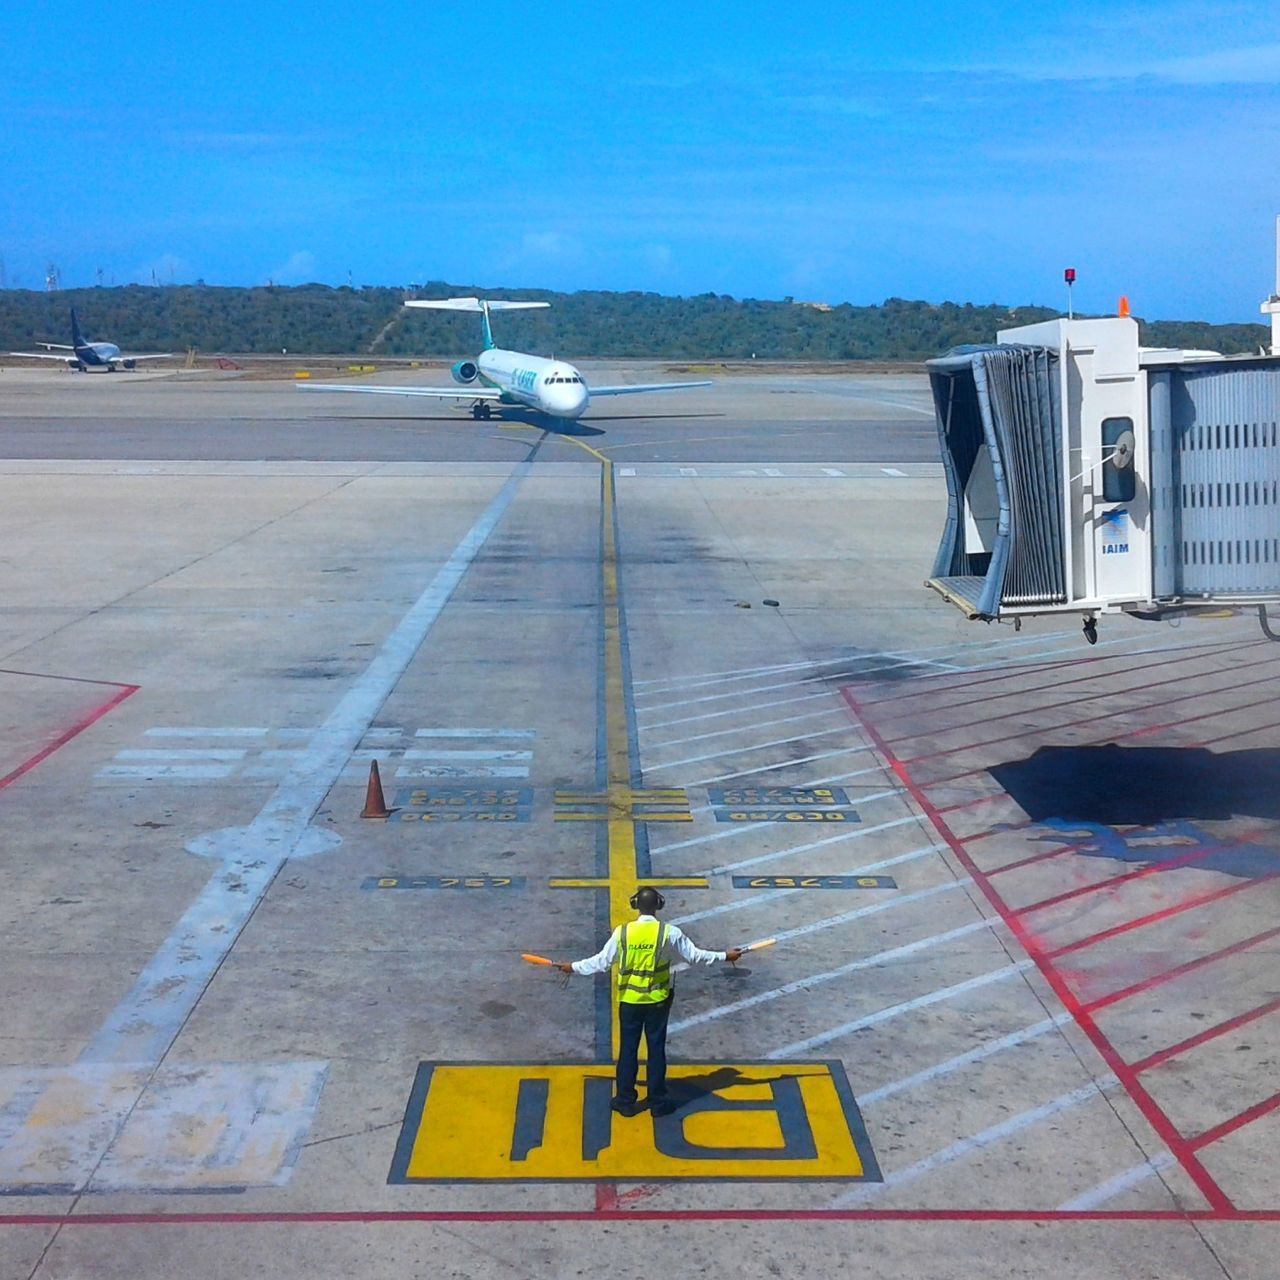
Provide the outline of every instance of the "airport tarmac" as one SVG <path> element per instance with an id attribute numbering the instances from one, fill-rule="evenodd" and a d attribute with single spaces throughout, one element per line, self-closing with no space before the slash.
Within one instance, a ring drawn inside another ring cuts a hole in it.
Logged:
<path id="1" fill-rule="evenodd" d="M 0 800 L 7 881 L 0 916 L 0 1277 L 73 1277 L 677 1275 L 943 1277 L 1271 1277 L 1280 1240 L 1278 905 L 1280 901 L 1280 653 L 1247 618 L 1153 624 L 1106 617 L 1092 649 L 1073 620 L 1009 629 L 972 624 L 924 588 L 945 508 L 926 383 L 920 375 L 731 375 L 709 390 L 602 403 L 568 433 L 517 417 L 477 424 L 451 407 L 300 392 L 289 382 L 7 371 L 0 375 Z M 778 940 L 740 963 L 680 974 L 670 1033 L 676 1113 L 620 1118 L 607 1110 L 615 1029 L 605 980 L 561 982 L 519 955 L 583 958 L 599 948 L 639 882 L 662 885 L 672 918 L 705 948 Z M 360 818 L 375 760 L 391 813 Z"/>

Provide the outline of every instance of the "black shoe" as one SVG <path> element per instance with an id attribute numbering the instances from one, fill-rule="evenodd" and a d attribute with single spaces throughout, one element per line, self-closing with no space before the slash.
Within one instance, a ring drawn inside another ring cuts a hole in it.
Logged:
<path id="1" fill-rule="evenodd" d="M 656 1098 L 650 1097 L 648 1101 L 649 1111 L 656 1116 L 668 1116 L 674 1113 L 678 1107 L 678 1103 L 669 1097 L 664 1096 Z"/>
<path id="2" fill-rule="evenodd" d="M 636 1099 L 627 1100 L 616 1097 L 611 1100 L 610 1105 L 611 1110 L 625 1117 L 632 1117 L 637 1114 L 638 1103 Z"/>

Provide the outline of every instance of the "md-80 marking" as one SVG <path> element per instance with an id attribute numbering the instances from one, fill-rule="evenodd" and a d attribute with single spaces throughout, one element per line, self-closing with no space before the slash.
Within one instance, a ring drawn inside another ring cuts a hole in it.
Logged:
<path id="1" fill-rule="evenodd" d="M 457 387 L 378 386 L 298 383 L 300 390 L 419 396 L 470 400 L 473 418 L 490 418 L 493 403 L 526 407 L 555 418 L 575 421 L 587 410 L 591 398 L 709 386 L 710 381 L 589 387 L 579 370 L 565 362 L 502 349 L 493 343 L 489 312 L 549 307 L 550 303 L 534 301 L 484 301 L 472 297 L 441 300 L 406 301 L 405 307 L 481 313 L 484 349 L 475 359 L 458 361 L 450 370 Z"/>
<path id="2" fill-rule="evenodd" d="M 47 349 L 43 352 L 10 352 L 10 356 L 62 361 L 75 371 L 86 372 L 94 368 L 104 369 L 108 372 L 116 372 L 119 368 L 134 369 L 137 361 L 166 358 L 172 353 L 151 353 L 123 355 L 117 345 L 107 342 L 90 342 L 85 339 L 80 328 L 76 312 L 73 307 L 70 312 L 72 344 L 39 343 Z M 73 354 L 63 355 L 57 352 L 68 352 Z"/>

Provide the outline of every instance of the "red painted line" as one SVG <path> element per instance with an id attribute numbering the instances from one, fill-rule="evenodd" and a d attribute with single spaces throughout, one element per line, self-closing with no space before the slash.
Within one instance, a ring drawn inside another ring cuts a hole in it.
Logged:
<path id="1" fill-rule="evenodd" d="M 1251 736 L 1255 734 L 1273 732 L 1280 727 L 1278 723 L 1272 722 L 1257 727 L 1233 732 L 1205 740 L 1195 745 L 1204 746 L 1210 746 L 1236 738 Z"/>
<path id="2" fill-rule="evenodd" d="M 1280 925 L 1215 952 L 1195 959 L 1092 1001 L 1081 1007 L 1084 1013 L 1089 1014 L 1136 995 L 1209 964 L 1232 955 L 1280 935 Z"/>
<path id="3" fill-rule="evenodd" d="M 1124 735 L 1128 737 L 1138 737 L 1167 728 L 1177 728 L 1206 719 L 1280 702 L 1280 695 L 1268 698 L 1255 700 L 1229 707 L 1221 708 L 1182 720 L 1147 726 Z M 1189 745 L 1203 745 L 1202 742 Z M 1175 699 L 1169 703 L 1181 700 Z"/>
<path id="4" fill-rule="evenodd" d="M 1132 1064 L 1132 1068 L 1136 1073 L 1151 1069 L 1172 1058 L 1187 1052 L 1211 1040 L 1248 1024 L 1280 1009 L 1280 997 L 1261 1006 L 1230 1018 Z"/>
<path id="5" fill-rule="evenodd" d="M 984 707 L 1003 698 L 1019 696 L 1046 688 L 1056 690 L 1088 681 L 1096 682 L 1110 678 L 1110 673 L 1089 672 L 1069 680 L 1056 680 L 1041 686 L 1021 687 L 1004 694 L 1000 693 L 989 694 L 972 702 L 981 702 Z M 898 744 L 916 737 L 931 737 L 951 729 L 999 722 L 1009 717 L 1009 712 L 1005 711 L 977 719 L 969 719 L 960 724 L 931 728 L 920 732 L 902 735 L 891 740 Z M 1039 704 L 1037 709 L 1073 706 L 1095 700 L 1116 696 L 1117 689 L 1104 689 L 1099 692 L 1082 696 L 1076 696 Z M 1275 665 L 1274 657 L 1266 657 L 1256 662 L 1239 664 L 1207 673 L 1209 677 L 1221 674 L 1232 676 L 1258 667 Z M 1161 685 L 1185 681 L 1186 675 L 1173 675 L 1165 679 L 1143 683 L 1140 687 L 1142 691 Z M 1257 683 L 1255 676 L 1252 680 L 1220 689 L 1213 688 L 1200 690 L 1201 696 Z M 964 704 L 942 704 L 936 709 L 931 705 L 929 709 L 930 714 L 949 711 Z M 1178 659 L 1161 665 L 1160 670 L 1165 672 L 1187 659 Z M 911 757 L 906 762 L 911 763 L 924 757 Z M 1111 714 L 1124 714 L 1125 707 L 1116 712 Z M 1116 676 L 1125 674 L 1117 671 Z"/>
<path id="6" fill-rule="evenodd" d="M 11 674 L 31 678 L 89 684 L 123 689 L 134 687 L 121 682 L 30 671 L 0 668 L 0 674 Z"/>
<path id="7" fill-rule="evenodd" d="M 1114 711 L 1082 717 L 1059 724 L 1035 727 L 1019 732 L 1002 734 L 990 739 L 967 742 L 957 747 L 942 749 L 904 758 L 903 763 L 910 765 L 976 748 L 1038 735 L 1048 735 L 1083 724 L 1092 724 L 1139 712 L 1160 709 L 1183 702 L 1256 687 L 1256 681 L 1248 680 L 1220 688 L 1193 691 L 1175 698 L 1151 702 L 1138 707 L 1121 707 Z M 1280 700 L 1280 696 L 1260 701 L 1254 700 L 1238 706 L 1217 709 L 1179 721 L 1167 722 L 1126 731 L 1118 736 L 1127 738 L 1140 736 L 1166 728 L 1175 727 L 1223 714 Z M 1106 692 L 1088 697 L 1044 704 L 1044 710 L 1062 706 L 1072 706 L 1112 696 Z M 1143 684 L 1143 692 L 1173 683 L 1183 683 L 1187 677 L 1179 675 Z M 930 785 L 939 785 L 955 778 L 931 779 Z M 967 770 L 956 778 L 967 776 L 976 770 Z M 1006 714 L 995 721 L 1009 719 Z"/>
<path id="8" fill-rule="evenodd" d="M 1064 902 L 1177 868 L 1193 865 L 1222 851 L 1225 846 L 1213 845 L 1163 862 L 1153 863 L 1136 870 L 1068 890 L 1025 906 L 1014 908 L 1016 914 L 1023 915 L 1030 914 Z"/>
<path id="9" fill-rule="evenodd" d="M 1173 1222 L 1280 1223 L 1280 1210 L 1223 1209 L 1094 1211 L 950 1209 L 912 1209 L 808 1210 L 804 1209 L 698 1210 L 617 1210 L 602 1214 L 590 1211 L 324 1211 L 100 1213 L 0 1215 L 0 1226 L 77 1227 L 220 1225 L 306 1225 L 448 1223 L 496 1224 L 628 1222 L 632 1223 L 745 1221 L 750 1222 L 875 1222 L 879 1221 L 989 1223 L 1056 1222 L 1114 1223 Z"/>
<path id="10" fill-rule="evenodd" d="M 1046 958 L 1055 960 L 1062 956 L 1088 947 L 1108 939 L 1163 920 L 1254 887 L 1280 876 L 1279 872 L 1267 876 L 1243 881 L 1187 899 L 1174 905 L 1128 921 L 1046 952 Z"/>
<path id="11" fill-rule="evenodd" d="M 1064 853 L 1079 849 L 1091 843 L 1095 839 L 1092 835 L 1073 842 L 1057 846 L 999 866 L 984 873 L 990 877 L 1059 856 Z M 965 844 L 997 834 L 1007 833 L 1011 831 L 1024 829 L 1037 824 L 1029 823 L 1007 828 L 996 828 L 978 835 L 965 838 Z M 1141 831 L 1142 827 L 1127 827 L 1116 830 L 1121 834 L 1129 834 L 1135 831 Z"/>
<path id="12" fill-rule="evenodd" d="M 985 704 L 1002 698 L 1013 697 L 1049 688 L 1057 689 L 1089 680 L 1108 679 L 1111 673 L 1086 672 L 1067 680 L 1055 680 L 1039 685 L 1022 685 L 1005 693 L 984 694 L 964 701 L 930 703 L 930 713 L 951 711 L 979 703 Z M 1091 665 L 1124 659 L 1129 655 L 1119 653 L 1059 664 L 1045 664 L 1046 668 L 1059 670 L 1076 665 Z M 1197 649 L 1183 652 L 1185 656 L 1172 659 L 1161 664 L 1161 669 L 1206 656 Z M 1016 672 L 1007 667 L 1001 674 L 989 680 L 973 681 L 972 685 L 981 685 L 1007 679 Z M 1234 653 L 1241 650 L 1223 646 L 1216 646 L 1217 652 Z M 888 715 L 879 719 L 893 721 L 914 713 L 905 713 L 901 716 Z M 1123 668 L 1117 675 L 1132 675 L 1131 668 Z M 1240 648 L 1252 648 L 1267 642 L 1253 642 Z M 1262 663 L 1250 663 L 1241 666 L 1256 666 Z"/>
<path id="13" fill-rule="evenodd" d="M 847 690 L 839 691 L 864 732 L 934 826 L 946 844 L 1045 978 L 1063 1005 L 1124 1088 L 1147 1121 L 1213 1208 L 1224 1212 L 1232 1208 L 1229 1199 L 1194 1154 L 1185 1139 L 1091 1017 L 1091 1009 L 1083 1005 L 1057 969 L 1044 954 L 1019 917 L 1012 912 L 911 775 L 867 718 Z"/>
<path id="14" fill-rule="evenodd" d="M 1280 1092 L 1265 1100 L 1191 1139 L 1191 1146 L 1197 1150 L 1219 1140 L 1280 1107 Z"/>
<path id="15" fill-rule="evenodd" d="M 966 680 L 966 671 L 950 671 L 912 678 L 912 684 L 932 683 L 932 687 L 913 692 L 902 690 L 901 685 L 875 697 L 859 698 L 860 706 L 879 705 L 890 700 L 896 704 L 921 696 L 938 697 L 937 681 L 955 681 L 958 687 L 968 689 L 1008 679 L 1013 675 L 1044 670 L 1062 670 L 1082 666 L 1097 666 L 1108 662 L 1131 660 L 1133 655 L 1120 652 L 1086 656 L 1079 658 L 1021 664 L 1012 661 L 983 678 Z M 1203 651 L 1238 652 L 1268 643 L 1264 641 L 1251 641 L 1240 646 L 1214 641 L 1199 645 L 1192 645 L 1172 648 L 1166 652 L 1185 652 L 1193 654 Z M 884 688 L 883 684 L 871 681 L 855 682 L 849 687 L 878 692 Z"/>
<path id="16" fill-rule="evenodd" d="M 4 789 L 23 776 L 96 722 L 141 688 L 135 685 L 118 685 L 119 692 L 66 730 L 39 752 L 0 779 L 0 790 Z"/>

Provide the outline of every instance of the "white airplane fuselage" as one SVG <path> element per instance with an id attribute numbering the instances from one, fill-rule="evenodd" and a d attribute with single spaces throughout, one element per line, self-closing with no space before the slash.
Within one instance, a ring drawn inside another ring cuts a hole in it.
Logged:
<path id="1" fill-rule="evenodd" d="M 491 347 L 483 352 L 473 362 L 477 370 L 476 382 L 501 391 L 504 403 L 519 404 L 553 417 L 571 420 L 579 418 L 589 406 L 589 390 L 581 372 L 567 362 Z"/>

